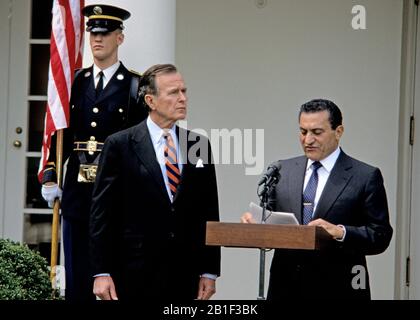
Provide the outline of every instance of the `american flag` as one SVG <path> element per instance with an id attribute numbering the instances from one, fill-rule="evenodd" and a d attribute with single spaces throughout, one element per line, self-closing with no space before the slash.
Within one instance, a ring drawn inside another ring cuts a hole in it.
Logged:
<path id="1" fill-rule="evenodd" d="M 84 6 L 84 0 L 53 0 L 52 17 L 52 26 L 50 46 L 50 55 L 47 108 L 44 123 L 44 132 L 42 144 L 41 157 L 38 174 L 38 178 L 40 182 L 42 181 L 43 171 L 50 155 L 51 137 L 57 130 L 67 128 L 69 124 L 69 103 L 71 92 L 71 87 L 74 77 L 75 69 L 82 66 L 83 47 L 84 35 L 84 18 L 81 13 L 81 10 Z"/>

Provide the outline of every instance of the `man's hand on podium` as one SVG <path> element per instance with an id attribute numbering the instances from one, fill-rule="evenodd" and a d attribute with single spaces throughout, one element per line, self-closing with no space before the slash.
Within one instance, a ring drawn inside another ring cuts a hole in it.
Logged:
<path id="1" fill-rule="evenodd" d="M 257 223 L 250 212 L 245 212 L 241 217 L 241 222 L 244 223 Z"/>
<path id="2" fill-rule="evenodd" d="M 326 221 L 322 219 L 317 219 L 308 223 L 308 226 L 319 226 L 325 229 L 334 239 L 339 239 L 337 240 L 343 239 L 343 238 L 345 234 L 344 227 L 340 225 L 335 225 Z"/>

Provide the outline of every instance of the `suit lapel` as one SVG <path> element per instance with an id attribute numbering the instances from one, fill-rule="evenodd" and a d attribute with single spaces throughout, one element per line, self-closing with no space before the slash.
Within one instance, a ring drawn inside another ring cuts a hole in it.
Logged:
<path id="1" fill-rule="evenodd" d="M 290 181 L 289 186 L 289 196 L 291 208 L 291 212 L 293 212 L 301 225 L 302 223 L 302 193 L 305 174 L 307 159 L 306 157 L 300 157 L 296 159 L 295 168 L 288 177 L 289 181 Z"/>
<path id="2" fill-rule="evenodd" d="M 157 160 L 155 152 L 149 132 L 147 126 L 146 121 L 142 121 L 137 127 L 133 136 L 132 141 L 134 150 L 137 156 L 147 170 L 154 179 L 157 187 L 160 191 L 163 197 L 169 202 L 169 199 L 167 191 L 160 166 Z"/>
<path id="3" fill-rule="evenodd" d="M 104 89 L 96 100 L 96 103 L 99 103 L 105 100 L 116 93 L 117 91 L 123 89 L 121 88 L 126 88 L 126 84 L 130 81 L 129 72 L 123 65 L 122 62 L 119 67 L 110 80 Z"/>
<path id="4" fill-rule="evenodd" d="M 336 200 L 343 191 L 346 186 L 352 177 L 351 168 L 352 168 L 352 164 L 349 157 L 342 151 L 337 161 L 332 170 L 322 193 L 317 206 L 316 210 L 314 214 L 314 219 L 321 218 L 325 219 L 329 212 L 329 211 Z"/>

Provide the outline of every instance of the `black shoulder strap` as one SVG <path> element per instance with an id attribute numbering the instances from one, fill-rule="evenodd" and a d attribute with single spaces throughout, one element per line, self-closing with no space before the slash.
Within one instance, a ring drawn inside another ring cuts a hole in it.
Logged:
<path id="1" fill-rule="evenodd" d="M 131 73 L 132 75 L 130 87 L 130 100 L 133 99 L 137 105 L 139 99 L 138 92 L 140 80 L 140 77 L 136 74 Z"/>
<path id="2" fill-rule="evenodd" d="M 81 89 L 81 81 L 78 81 L 80 76 L 85 69 L 81 68 L 75 71 L 74 78 L 72 85 L 72 95 L 75 90 L 80 91 Z M 77 88 L 74 88 L 74 87 L 77 83 Z"/>
<path id="3" fill-rule="evenodd" d="M 82 72 L 84 69 L 80 68 L 82 69 L 78 69 L 75 71 L 74 82 Z"/>
<path id="4" fill-rule="evenodd" d="M 139 90 L 140 78 L 139 74 L 136 73 L 132 71 L 128 71 L 131 75 L 130 87 L 129 89 L 128 104 L 126 121 L 126 125 L 130 123 L 131 119 L 133 116 L 133 114 L 136 114 L 138 108 L 139 100 L 139 96 L 138 92 Z"/>

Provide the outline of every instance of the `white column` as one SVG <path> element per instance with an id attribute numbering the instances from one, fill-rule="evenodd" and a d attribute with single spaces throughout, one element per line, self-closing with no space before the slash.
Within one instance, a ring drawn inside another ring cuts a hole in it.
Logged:
<path id="1" fill-rule="evenodd" d="M 131 13 L 131 17 L 124 22 L 125 28 L 124 32 L 125 36 L 125 40 L 119 51 L 119 58 L 127 68 L 142 72 L 152 65 L 158 63 L 175 63 L 175 57 L 176 0 L 139 0 L 135 1 L 131 0 L 86 0 L 84 5 L 99 4 L 107 4 L 123 8 L 127 10 Z M 86 33 L 84 56 L 84 67 L 88 66 L 92 64 L 92 58 L 89 43 L 89 34 Z"/>

